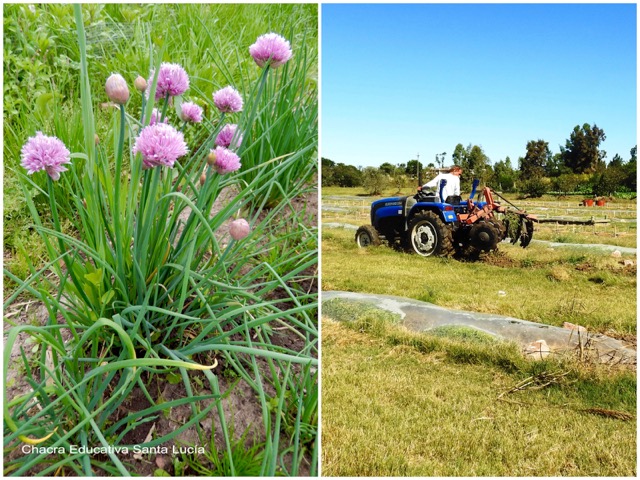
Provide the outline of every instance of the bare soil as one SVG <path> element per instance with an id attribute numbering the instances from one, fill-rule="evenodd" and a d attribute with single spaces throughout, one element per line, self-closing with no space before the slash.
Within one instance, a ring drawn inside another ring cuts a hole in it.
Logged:
<path id="1" fill-rule="evenodd" d="M 503 268 L 514 268 L 519 267 L 519 263 L 511 258 L 503 252 L 498 250 L 481 257 L 481 261 L 485 264 Z"/>

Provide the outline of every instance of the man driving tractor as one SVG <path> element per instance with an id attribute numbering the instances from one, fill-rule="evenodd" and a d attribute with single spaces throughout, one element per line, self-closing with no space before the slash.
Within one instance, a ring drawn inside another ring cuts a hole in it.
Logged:
<path id="1" fill-rule="evenodd" d="M 448 173 L 441 173 L 420 188 L 424 189 L 436 188 L 436 195 L 440 196 L 439 186 L 442 179 L 446 180 L 446 184 L 442 190 L 442 197 L 440 201 L 448 203 L 458 203 L 460 198 L 460 176 L 462 173 L 462 168 L 458 166 L 454 166 L 449 169 Z M 454 198 L 449 201 L 449 197 L 457 197 L 458 201 Z"/>

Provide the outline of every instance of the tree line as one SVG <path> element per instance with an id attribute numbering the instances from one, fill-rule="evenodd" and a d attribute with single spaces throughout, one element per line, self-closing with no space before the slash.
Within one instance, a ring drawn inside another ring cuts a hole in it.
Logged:
<path id="1" fill-rule="evenodd" d="M 635 197 L 637 188 L 636 146 L 630 149 L 629 158 L 624 160 L 618 153 L 607 163 L 607 152 L 599 147 L 606 138 L 605 132 L 599 126 L 586 123 L 581 126 L 577 124 L 566 141 L 555 154 L 550 150 L 548 142 L 540 139 L 527 142 L 525 155 L 518 158 L 516 164 L 508 157 L 493 164 L 480 146 L 470 144 L 465 147 L 459 142 L 451 155 L 451 163 L 462 167 L 461 189 L 469 192 L 473 178 L 479 178 L 482 185 L 488 185 L 499 191 L 517 193 L 530 197 L 539 197 L 547 193 L 561 195 L 578 194 L 592 196 L 606 196 Z M 438 167 L 444 167 L 446 152 L 436 155 L 436 162 L 424 165 L 417 160 L 394 164 L 386 162 L 378 167 L 359 168 L 322 157 L 322 186 L 363 187 L 369 194 L 381 194 L 382 190 L 393 186 L 398 189 L 418 183 L 418 172 L 421 172 L 421 181 L 425 183 L 436 175 Z"/>

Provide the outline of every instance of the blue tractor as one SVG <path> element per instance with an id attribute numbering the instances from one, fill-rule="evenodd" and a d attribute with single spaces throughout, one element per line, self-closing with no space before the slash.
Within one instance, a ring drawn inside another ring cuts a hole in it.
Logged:
<path id="1" fill-rule="evenodd" d="M 442 180 L 439 186 L 439 192 L 420 190 L 413 196 L 386 198 L 373 202 L 371 206 L 371 225 L 363 225 L 357 230 L 355 239 L 358 246 L 380 245 L 383 239 L 390 244 L 425 257 L 434 256 L 455 256 L 472 259 L 478 258 L 481 253 L 496 250 L 499 243 L 509 236 L 512 243 L 520 242 L 521 247 L 526 247 L 531 241 L 533 234 L 533 222 L 538 221 L 535 217 L 518 208 L 508 209 L 493 200 L 494 194 L 500 196 L 487 187 L 482 190 L 483 201 L 473 202 L 479 181 L 474 179 L 471 195 L 468 200 L 463 201 L 460 196 L 451 196 L 442 201 L 442 193 L 447 180 Z"/>

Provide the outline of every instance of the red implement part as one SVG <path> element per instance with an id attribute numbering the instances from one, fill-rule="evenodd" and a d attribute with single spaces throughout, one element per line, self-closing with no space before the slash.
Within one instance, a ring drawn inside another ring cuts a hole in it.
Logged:
<path id="1" fill-rule="evenodd" d="M 494 202 L 490 187 L 485 187 L 483 190 L 483 194 L 486 200 L 486 205 L 481 209 L 478 208 L 470 198 L 468 201 L 468 214 L 459 214 L 458 219 L 460 222 L 468 225 L 476 222 L 482 218 L 491 218 L 493 215 L 493 211 L 500 211 L 501 207 Z"/>
<path id="2" fill-rule="evenodd" d="M 468 214 L 458 214 L 458 221 L 469 225 L 474 223 L 483 218 L 493 218 L 493 212 L 502 213 L 506 213 L 507 209 L 494 201 L 492 190 L 488 187 L 483 188 L 483 194 L 487 204 L 481 209 L 477 207 L 471 199 L 468 200 Z M 538 221 L 536 216 L 528 214 L 524 211 L 520 210 L 509 210 L 510 213 L 514 213 L 528 220 Z"/>

